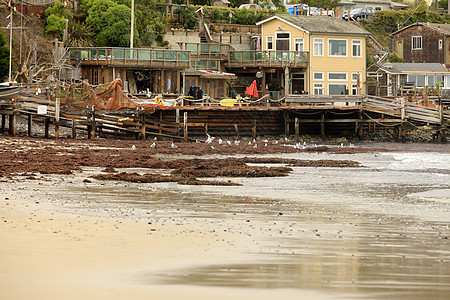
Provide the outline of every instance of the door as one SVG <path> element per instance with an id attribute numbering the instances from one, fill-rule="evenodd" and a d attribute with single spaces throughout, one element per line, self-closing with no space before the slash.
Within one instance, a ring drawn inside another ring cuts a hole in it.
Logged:
<path id="1" fill-rule="evenodd" d="M 296 73 L 292 74 L 292 93 L 295 94 L 304 94 L 305 92 L 305 83 L 304 79 L 305 77 L 303 73 L 299 73 L 295 74 Z"/>
<path id="2" fill-rule="evenodd" d="M 290 49 L 290 33 L 288 32 L 283 32 L 281 33 L 276 33 L 276 46 L 275 50 L 278 51 L 289 51 Z"/>
<path id="3" fill-rule="evenodd" d="M 403 40 L 396 40 L 396 53 L 399 58 L 403 59 Z"/>

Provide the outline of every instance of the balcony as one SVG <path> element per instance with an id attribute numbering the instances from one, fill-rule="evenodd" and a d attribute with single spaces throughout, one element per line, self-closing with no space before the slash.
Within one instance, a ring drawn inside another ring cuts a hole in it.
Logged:
<path id="1" fill-rule="evenodd" d="M 190 52 L 182 50 L 152 49 L 148 49 L 112 48 L 94 48 L 70 48 L 69 50 L 71 63 L 77 65 L 104 65 L 114 67 L 155 67 L 178 68 L 189 68 L 190 64 Z"/>
<path id="2" fill-rule="evenodd" d="M 209 43 L 184 43 L 186 44 L 181 44 L 181 48 L 184 50 L 190 51 L 192 56 L 209 59 L 219 59 L 226 58 L 230 49 L 230 45 L 225 45 Z"/>
<path id="3" fill-rule="evenodd" d="M 229 51 L 228 61 L 227 66 L 230 67 L 307 67 L 308 63 L 308 52 L 290 51 Z"/>

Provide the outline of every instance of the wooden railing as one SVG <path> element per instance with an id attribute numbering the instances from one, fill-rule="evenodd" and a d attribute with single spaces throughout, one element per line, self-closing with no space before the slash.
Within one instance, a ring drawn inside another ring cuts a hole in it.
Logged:
<path id="1" fill-rule="evenodd" d="M 304 95 L 290 94 L 285 97 L 286 104 L 290 106 L 294 105 L 305 106 L 312 106 L 316 107 L 327 106 L 361 106 L 363 99 L 363 97 L 359 95 Z"/>
<path id="2" fill-rule="evenodd" d="M 150 66 L 160 67 L 167 66 L 184 68 L 188 68 L 190 65 L 190 52 L 185 50 L 152 49 L 146 48 L 138 48 L 134 49 L 126 48 L 111 48 L 92 47 L 90 48 L 69 48 L 69 55 L 71 63 L 76 65 L 80 64 L 95 65 L 128 66 Z"/>
<path id="3" fill-rule="evenodd" d="M 183 51 L 184 50 L 190 51 L 192 57 L 193 56 L 208 58 L 226 58 L 230 49 L 230 45 L 225 45 L 209 43 L 183 43 L 180 45 Z"/>
<path id="4" fill-rule="evenodd" d="M 308 62 L 308 52 L 288 51 L 230 51 L 228 58 L 228 66 L 231 67 L 259 66 L 274 66 L 272 67 L 281 66 L 289 66 L 293 67 L 298 66 L 307 66 Z"/>
<path id="5" fill-rule="evenodd" d="M 226 23 L 214 23 L 209 25 L 211 32 L 215 33 L 218 32 L 242 33 L 246 34 L 259 35 L 261 34 L 261 26 L 251 25 L 230 24 Z"/>

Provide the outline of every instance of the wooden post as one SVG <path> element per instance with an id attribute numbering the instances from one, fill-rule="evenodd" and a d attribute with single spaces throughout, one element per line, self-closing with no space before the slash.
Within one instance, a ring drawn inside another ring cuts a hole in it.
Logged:
<path id="1" fill-rule="evenodd" d="M 141 121 L 142 125 L 141 123 L 141 132 L 142 140 L 146 141 L 146 123 L 145 112 L 142 112 Z"/>
<path id="2" fill-rule="evenodd" d="M 76 134 L 77 136 L 76 131 L 76 123 L 75 119 L 72 119 L 72 138 L 75 139 L 76 139 Z"/>
<path id="3" fill-rule="evenodd" d="M 33 115 L 29 114 L 31 115 L 28 115 L 28 131 L 27 129 L 28 136 L 31 136 L 32 132 L 31 134 L 31 129 L 33 122 Z"/>
<path id="4" fill-rule="evenodd" d="M 405 106 L 405 101 L 404 97 L 401 97 L 400 100 L 400 106 L 401 114 L 401 118 L 403 121 L 406 117 Z"/>
<path id="5" fill-rule="evenodd" d="M 44 136 L 45 138 L 49 138 L 49 125 L 50 121 L 48 117 L 45 117 L 44 124 Z"/>
<path id="6" fill-rule="evenodd" d="M 59 139 L 59 128 L 60 110 L 60 98 L 56 98 L 55 109 L 55 138 Z"/>
<path id="7" fill-rule="evenodd" d="M 256 139 L 257 133 L 257 129 L 256 120 L 253 120 L 252 123 L 252 135 L 253 139 Z"/>
<path id="8" fill-rule="evenodd" d="M 188 113 L 186 112 L 184 112 L 184 141 L 187 142 L 188 140 Z"/>
<path id="9" fill-rule="evenodd" d="M 208 134 L 208 123 L 205 123 L 204 126 L 205 136 L 209 135 Z"/>
<path id="10" fill-rule="evenodd" d="M 162 134 L 161 123 L 161 121 L 158 125 L 158 132 L 160 136 Z M 162 121 L 163 115 L 162 116 L 162 111 L 160 111 L 159 116 L 159 120 Z"/>
<path id="11" fill-rule="evenodd" d="M 285 93 L 284 96 L 285 96 L 289 94 L 289 78 L 290 74 L 289 69 L 288 67 L 285 67 L 285 80 L 284 85 L 285 83 L 284 92 Z"/>
<path id="12" fill-rule="evenodd" d="M 15 136 L 16 134 L 16 119 L 14 114 L 10 114 L 12 115 L 9 115 L 9 132 L 10 136 Z"/>
<path id="13" fill-rule="evenodd" d="M 1 131 L 4 132 L 6 127 L 6 115 L 4 114 L 2 114 L 1 127 Z"/>
<path id="14" fill-rule="evenodd" d="M 289 131 L 289 113 L 285 113 L 284 115 L 285 131 L 285 135 L 288 136 L 289 136 L 290 132 Z"/>
<path id="15" fill-rule="evenodd" d="M 239 140 L 240 136 L 239 138 L 239 134 L 238 125 L 236 124 L 234 124 L 234 128 L 236 133 L 236 139 Z"/>
<path id="16" fill-rule="evenodd" d="M 324 113 L 322 113 L 321 116 L 321 136 L 324 141 L 325 139 L 325 128 L 324 117 Z"/>
<path id="17" fill-rule="evenodd" d="M 299 118 L 295 118 L 295 138 L 296 142 L 299 142 L 300 138 L 299 122 Z"/>
<path id="18" fill-rule="evenodd" d="M 95 108 L 93 105 L 91 115 L 92 125 L 91 130 L 92 130 L 91 134 L 91 138 L 94 139 L 95 139 L 96 135 L 96 129 L 95 112 Z"/>
<path id="19" fill-rule="evenodd" d="M 401 137 L 402 143 L 405 143 L 406 141 L 406 130 L 404 125 L 402 125 L 401 132 Z"/>

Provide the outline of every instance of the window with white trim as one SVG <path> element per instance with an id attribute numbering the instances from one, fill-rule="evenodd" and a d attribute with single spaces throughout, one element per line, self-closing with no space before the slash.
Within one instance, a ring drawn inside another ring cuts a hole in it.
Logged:
<path id="1" fill-rule="evenodd" d="M 324 95 L 324 92 L 323 83 L 314 83 L 314 95 Z"/>
<path id="2" fill-rule="evenodd" d="M 438 47 L 439 49 L 443 49 L 443 41 L 444 40 L 440 39 L 438 41 Z"/>
<path id="3" fill-rule="evenodd" d="M 304 51 L 304 38 L 295 38 L 294 41 L 294 47 L 295 51 Z"/>
<path id="4" fill-rule="evenodd" d="M 328 87 L 328 94 L 331 95 L 346 95 L 347 91 L 347 85 L 345 84 L 329 84 Z"/>
<path id="5" fill-rule="evenodd" d="M 335 80 L 346 81 L 347 79 L 347 73 L 339 72 L 329 72 L 328 75 L 328 80 Z"/>
<path id="6" fill-rule="evenodd" d="M 314 72 L 313 75 L 313 79 L 316 80 L 322 80 L 324 79 L 323 76 L 324 73 L 322 72 Z"/>
<path id="7" fill-rule="evenodd" d="M 361 50 L 362 40 L 358 39 L 359 40 L 352 40 L 352 57 L 361 57 Z"/>
<path id="8" fill-rule="evenodd" d="M 412 50 L 418 50 L 422 49 L 422 36 L 413 36 L 412 39 Z"/>
<path id="9" fill-rule="evenodd" d="M 352 81 L 357 81 L 358 79 L 358 77 L 359 73 L 352 73 Z"/>
<path id="10" fill-rule="evenodd" d="M 336 56 L 343 57 L 347 56 L 347 40 L 345 39 L 328 39 L 328 55 L 331 56 Z"/>
<path id="11" fill-rule="evenodd" d="M 358 93 L 358 88 L 357 84 L 352 84 L 352 95 L 357 95 Z"/>
<path id="12" fill-rule="evenodd" d="M 322 38 L 314 38 L 313 41 L 313 55 L 316 56 L 323 56 L 323 43 L 324 39 Z"/>
<path id="13" fill-rule="evenodd" d="M 273 36 L 267 36 L 266 39 L 267 39 L 266 44 L 267 51 L 268 50 L 273 50 Z"/>

